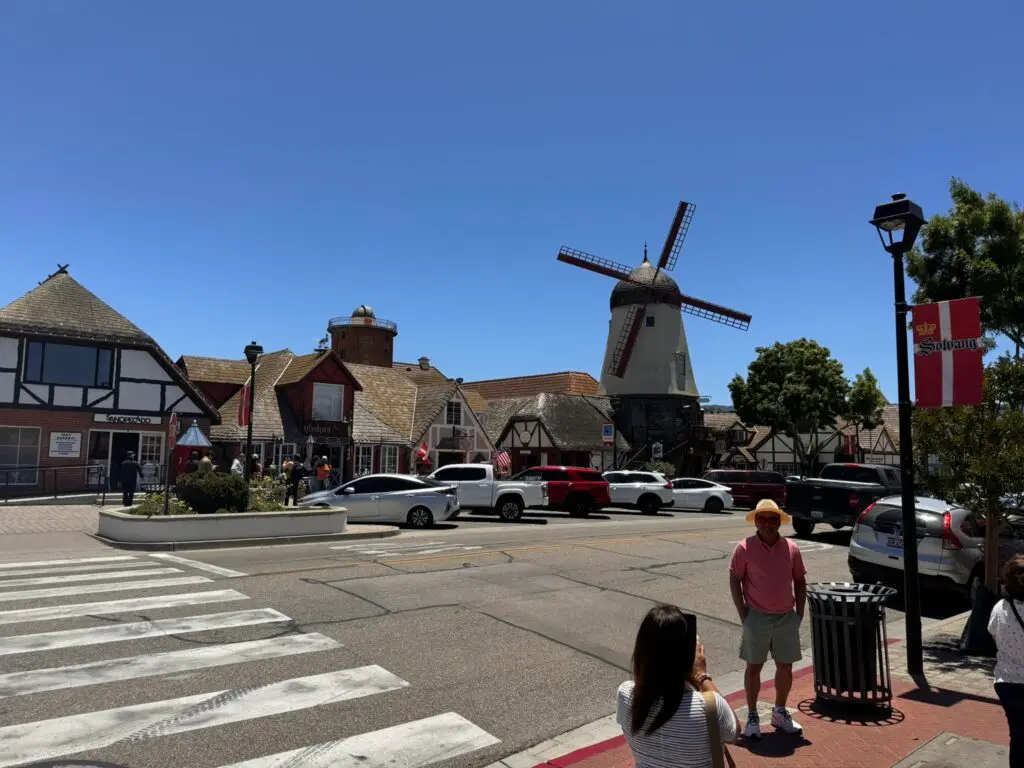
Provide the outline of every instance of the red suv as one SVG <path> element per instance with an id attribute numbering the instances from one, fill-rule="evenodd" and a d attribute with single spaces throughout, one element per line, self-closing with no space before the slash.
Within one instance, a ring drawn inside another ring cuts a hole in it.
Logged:
<path id="1" fill-rule="evenodd" d="M 529 468 L 510 479 L 531 482 L 546 482 L 548 493 L 548 508 L 568 512 L 575 517 L 584 517 L 596 510 L 611 504 L 609 484 L 599 471 L 587 468 L 559 466 L 541 466 Z"/>
<path id="2" fill-rule="evenodd" d="M 767 471 L 747 470 L 726 470 L 720 469 L 706 472 L 702 475 L 703 479 L 730 487 L 735 507 L 745 507 L 754 508 L 760 499 L 769 498 L 775 501 L 780 507 L 784 507 L 787 499 L 786 480 L 780 473 Z"/>

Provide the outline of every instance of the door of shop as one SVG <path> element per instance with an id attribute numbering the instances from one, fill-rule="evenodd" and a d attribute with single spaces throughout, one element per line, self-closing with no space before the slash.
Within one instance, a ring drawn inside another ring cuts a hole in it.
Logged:
<path id="1" fill-rule="evenodd" d="M 120 488 L 120 466 L 129 451 L 134 453 L 136 460 L 139 460 L 140 434 L 131 432 L 110 432 L 110 458 L 109 473 L 111 490 L 116 490 Z"/>

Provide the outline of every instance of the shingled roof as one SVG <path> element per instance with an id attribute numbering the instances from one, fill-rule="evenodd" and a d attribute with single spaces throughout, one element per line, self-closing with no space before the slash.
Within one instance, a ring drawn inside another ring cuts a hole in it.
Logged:
<path id="1" fill-rule="evenodd" d="M 516 397 L 536 395 L 543 393 L 567 394 L 596 396 L 599 392 L 599 382 L 588 373 L 572 371 L 466 382 L 462 386 L 464 390 L 475 390 L 487 401 Z"/>
<path id="2" fill-rule="evenodd" d="M 561 450 L 594 451 L 610 450 L 602 441 L 602 426 L 610 421 L 610 398 L 559 393 L 541 393 L 532 396 L 496 399 L 488 402 L 487 423 L 487 433 L 496 444 L 511 421 L 536 419 L 541 422 L 556 447 Z M 618 434 L 617 438 L 620 449 L 629 450 L 629 444 Z"/>
<path id="3" fill-rule="evenodd" d="M 417 388 L 413 381 L 401 371 L 396 369 L 348 362 L 347 367 L 362 387 L 362 391 L 355 394 L 355 406 L 363 409 L 378 421 L 386 425 L 406 443 L 413 441 L 413 426 L 417 395 Z M 365 441 L 370 442 L 379 439 L 361 434 L 353 423 L 353 438 L 355 442 Z"/>
<path id="4" fill-rule="evenodd" d="M 272 436 L 285 437 L 285 429 L 276 384 L 295 356 L 290 350 L 285 349 L 263 354 L 256 370 L 253 413 L 251 417 L 253 429 L 253 439 L 259 441 L 270 440 Z M 211 440 L 229 442 L 246 440 L 248 427 L 237 425 L 237 414 L 244 389 L 239 389 L 220 408 L 222 423 L 211 429 Z"/>
<path id="5" fill-rule="evenodd" d="M 866 451 L 873 451 L 882 436 L 883 429 L 887 433 L 895 451 L 899 451 L 900 440 L 899 423 L 899 405 L 887 404 L 882 409 L 882 424 L 874 430 L 859 429 L 859 442 L 862 449 Z M 858 433 L 857 427 L 840 420 L 838 429 L 847 434 L 854 434 Z"/>
<path id="6" fill-rule="evenodd" d="M 247 361 L 194 356 L 181 356 L 176 363 L 192 381 L 244 385 L 249 379 L 251 368 Z"/>
<path id="7" fill-rule="evenodd" d="M 438 369 L 426 361 L 426 368 L 421 367 L 419 362 L 412 363 L 395 361 L 392 364 L 392 368 L 401 371 L 408 377 L 418 386 L 444 383 L 449 379 Z"/>
<path id="8" fill-rule="evenodd" d="M 145 348 L 159 358 L 179 386 L 202 408 L 215 424 L 219 418 L 217 409 L 182 373 L 154 339 L 79 283 L 66 272 L 65 266 L 33 289 L 0 309 L 0 333 L 42 335 L 77 341 L 123 344 Z"/>

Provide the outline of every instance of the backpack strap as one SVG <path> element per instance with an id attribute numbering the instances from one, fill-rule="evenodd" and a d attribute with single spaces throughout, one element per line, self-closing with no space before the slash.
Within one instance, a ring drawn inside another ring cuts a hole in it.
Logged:
<path id="1" fill-rule="evenodd" d="M 1024 620 L 1021 616 L 1015 604 L 1015 601 L 1011 598 L 1007 598 L 1007 601 L 1020 626 L 1023 631 L 1024 629 Z"/>
<path id="2" fill-rule="evenodd" d="M 718 715 L 717 697 L 714 691 L 701 692 L 705 705 L 705 713 L 709 737 L 709 744 L 713 768 L 725 768 L 726 760 L 731 768 L 735 768 L 735 763 L 725 747 L 721 737 Z"/>

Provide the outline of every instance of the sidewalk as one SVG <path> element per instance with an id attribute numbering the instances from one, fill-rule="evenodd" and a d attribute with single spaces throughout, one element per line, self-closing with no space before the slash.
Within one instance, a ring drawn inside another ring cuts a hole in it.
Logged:
<path id="1" fill-rule="evenodd" d="M 839 766 L 845 768 L 945 768 L 949 766 L 994 767 L 1008 765 L 1008 728 L 992 686 L 993 659 L 961 656 L 955 647 L 967 618 L 966 613 L 928 626 L 924 633 L 925 686 L 920 688 L 907 674 L 903 639 L 890 637 L 889 651 L 893 682 L 893 709 L 881 715 L 858 714 L 837 710 L 815 700 L 812 666 L 806 665 L 797 670 L 788 706 L 805 731 L 801 738 L 774 733 L 769 724 L 773 685 L 763 684 L 758 706 L 765 735 L 759 743 L 748 745 L 742 740 L 729 748 L 738 768 Z M 635 762 L 613 717 L 609 717 L 527 752 L 503 760 L 491 768 L 633 768 Z M 741 685 L 719 686 L 743 722 L 748 714 Z M 580 744 L 589 735 L 600 736 L 596 743 Z M 559 752 L 559 744 L 572 746 Z"/>

